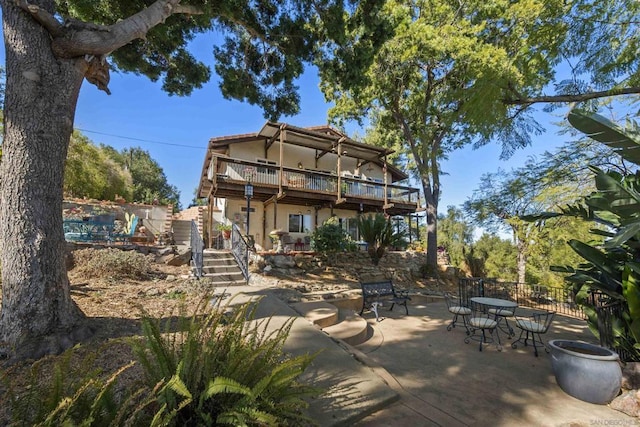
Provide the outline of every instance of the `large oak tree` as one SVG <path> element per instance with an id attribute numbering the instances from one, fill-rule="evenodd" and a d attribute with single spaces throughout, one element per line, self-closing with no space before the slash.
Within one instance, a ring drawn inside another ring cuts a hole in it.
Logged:
<path id="1" fill-rule="evenodd" d="M 109 68 L 144 74 L 153 80 L 162 79 L 163 89 L 172 94 L 187 95 L 210 78 L 211 70 L 188 52 L 188 42 L 198 33 L 217 30 L 225 34 L 224 43 L 214 48 L 217 72 L 222 78 L 221 89 L 224 96 L 245 100 L 263 107 L 266 116 L 272 118 L 297 112 L 298 98 L 294 81 L 303 71 L 303 62 L 309 59 L 315 41 L 310 32 L 312 18 L 321 11 L 324 17 L 341 16 L 343 1 L 319 0 L 310 7 L 305 1 L 290 0 L 0 0 L 6 55 L 6 86 L 3 155 L 0 171 L 0 262 L 2 266 L 2 308 L 0 316 L 0 340 L 5 353 L 13 357 L 33 357 L 62 350 L 91 332 L 81 326 L 83 315 L 72 300 L 63 257 L 65 250 L 61 215 L 64 164 L 73 127 L 76 102 L 84 79 L 108 93 Z"/>

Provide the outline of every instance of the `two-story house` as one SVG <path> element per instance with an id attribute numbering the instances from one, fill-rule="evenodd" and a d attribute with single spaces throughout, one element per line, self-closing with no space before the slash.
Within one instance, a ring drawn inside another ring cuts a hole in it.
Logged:
<path id="1" fill-rule="evenodd" d="M 208 223 L 209 242 L 215 231 L 212 211 L 222 210 L 222 220 L 237 224 L 242 232 L 246 232 L 247 201 L 245 197 L 245 185 L 249 180 L 253 186 L 253 195 L 250 201 L 249 230 L 259 249 L 270 249 L 272 245 L 269 234 L 273 229 L 288 233 L 289 241 L 301 243 L 318 226 L 332 216 L 337 216 L 341 224 L 354 239 L 358 240 L 355 218 L 361 213 L 382 212 L 391 215 L 407 215 L 415 212 L 419 205 L 419 189 L 397 184 L 408 178 L 407 174 L 387 162 L 387 156 L 393 152 L 389 149 L 360 143 L 329 126 L 302 128 L 283 123 L 268 122 L 256 133 L 216 137 L 210 140 L 204 161 L 198 192 L 199 197 L 208 199 L 210 217 Z"/>

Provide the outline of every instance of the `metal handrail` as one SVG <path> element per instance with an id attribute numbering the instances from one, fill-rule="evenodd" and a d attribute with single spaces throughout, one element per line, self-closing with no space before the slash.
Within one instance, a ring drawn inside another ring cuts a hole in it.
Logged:
<path id="1" fill-rule="evenodd" d="M 203 260 L 204 242 L 200 234 L 195 221 L 191 220 L 190 239 L 192 264 L 196 278 L 201 278 L 203 274 Z"/>
<path id="2" fill-rule="evenodd" d="M 231 238 L 231 252 L 237 263 L 246 281 L 248 282 L 249 278 L 248 264 L 249 254 L 251 247 L 249 243 L 241 233 L 237 225 L 233 223 Z"/>

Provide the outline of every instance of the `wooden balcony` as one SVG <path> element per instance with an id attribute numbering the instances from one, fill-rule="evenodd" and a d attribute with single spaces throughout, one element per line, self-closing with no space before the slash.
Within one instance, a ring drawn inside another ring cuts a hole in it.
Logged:
<path id="1" fill-rule="evenodd" d="M 308 206 L 327 207 L 365 212 L 384 211 L 392 215 L 415 212 L 419 204 L 419 190 L 415 188 L 348 177 L 341 177 L 326 171 L 299 169 L 269 165 L 221 156 L 214 156 L 215 174 L 211 174 L 212 194 L 216 197 L 235 199 L 244 199 L 244 186 L 249 179 L 254 187 L 254 199 L 269 203 L 277 200 L 280 203 Z"/>

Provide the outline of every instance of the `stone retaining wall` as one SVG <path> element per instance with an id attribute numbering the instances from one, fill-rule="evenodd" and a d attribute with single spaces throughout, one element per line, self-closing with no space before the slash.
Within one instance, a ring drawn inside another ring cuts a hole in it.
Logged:
<path id="1" fill-rule="evenodd" d="M 276 254 L 264 253 L 258 254 L 254 260 L 254 264 L 260 272 L 267 274 L 274 272 L 280 272 L 285 274 L 294 275 L 321 270 L 328 271 L 338 269 L 347 275 L 352 276 L 360 280 L 376 280 L 391 279 L 395 282 L 411 282 L 422 277 L 421 270 L 426 263 L 426 253 L 408 251 L 404 252 L 387 252 L 382 258 L 378 266 L 374 266 L 367 252 L 350 252 L 340 253 L 328 259 L 322 259 L 316 255 L 299 253 L 293 254 Z"/>

